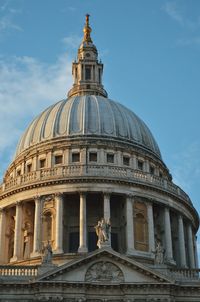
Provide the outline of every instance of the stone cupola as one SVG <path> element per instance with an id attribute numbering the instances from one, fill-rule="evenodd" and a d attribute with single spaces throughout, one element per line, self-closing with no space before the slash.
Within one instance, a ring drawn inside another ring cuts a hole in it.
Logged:
<path id="1" fill-rule="evenodd" d="M 107 97 L 107 93 L 104 89 L 102 83 L 103 65 L 99 59 L 98 61 L 98 52 L 95 45 L 94 45 L 90 35 L 92 30 L 89 25 L 89 16 L 87 13 L 85 25 L 83 30 L 84 34 L 83 40 L 78 50 L 77 61 L 72 62 L 72 74 L 74 79 L 74 83 L 72 89 L 68 93 L 68 97 L 74 96 L 91 95 L 97 95 Z"/>

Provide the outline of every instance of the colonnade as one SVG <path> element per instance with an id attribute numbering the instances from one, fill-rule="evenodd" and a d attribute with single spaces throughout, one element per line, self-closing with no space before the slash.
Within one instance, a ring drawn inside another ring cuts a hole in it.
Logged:
<path id="1" fill-rule="evenodd" d="M 192 268 L 198 267 L 195 244 L 193 235 L 192 226 L 189 222 L 186 225 L 186 233 L 184 230 L 184 223 L 182 214 L 177 214 L 178 226 L 177 235 L 178 233 L 178 249 L 180 257 L 180 266 Z M 133 195 L 126 195 L 125 204 L 125 208 L 126 224 L 125 228 L 126 242 L 126 253 L 129 255 L 139 255 L 140 251 L 136 250 L 135 246 L 134 229 L 134 203 L 136 199 Z M 56 211 L 55 224 L 55 233 L 54 254 L 63 254 L 63 212 L 64 194 L 55 194 L 54 198 Z M 37 197 L 34 199 L 35 205 L 33 242 L 33 246 L 31 254 L 31 258 L 41 256 L 41 248 L 42 240 L 41 236 L 42 224 L 42 208 L 43 206 L 42 197 Z M 79 244 L 78 253 L 84 253 L 88 252 L 87 239 L 87 224 L 86 201 L 87 192 L 80 192 L 80 199 L 79 230 Z M 22 223 L 23 217 L 22 202 L 17 202 L 16 205 L 14 241 L 14 245 L 13 256 L 10 262 L 14 262 L 22 259 Z M 165 259 L 167 263 L 174 263 L 172 241 L 172 235 L 170 215 L 170 209 L 164 206 L 163 211 L 164 243 L 165 255 Z M 147 212 L 148 234 L 148 249 L 147 254 L 152 255 L 155 250 L 154 218 L 153 211 L 153 202 L 146 202 Z M 6 217 L 5 210 L 0 210 L 0 262 L 4 257 L 5 233 Z M 106 192 L 107 193 L 103 193 L 103 214 L 105 219 L 109 220 L 111 215 L 110 198 L 110 194 Z M 185 233 L 187 236 L 187 241 L 186 243 Z"/>

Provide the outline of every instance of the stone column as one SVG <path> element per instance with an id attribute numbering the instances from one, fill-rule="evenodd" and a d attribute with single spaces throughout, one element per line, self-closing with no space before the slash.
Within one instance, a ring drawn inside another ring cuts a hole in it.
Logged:
<path id="1" fill-rule="evenodd" d="M 195 244 L 194 242 L 195 246 L 195 266 L 197 270 L 199 267 L 198 256 L 197 243 L 197 236 L 195 236 Z"/>
<path id="2" fill-rule="evenodd" d="M 179 248 L 180 264 L 182 268 L 186 267 L 186 259 L 185 242 L 184 229 L 183 224 L 183 220 L 182 215 L 179 215 L 178 220 L 178 236 Z"/>
<path id="3" fill-rule="evenodd" d="M 151 252 L 155 251 L 155 242 L 154 225 L 153 212 L 153 208 L 152 203 L 147 203 L 147 209 L 148 225 L 148 236 L 149 248 L 149 252 Z"/>
<path id="4" fill-rule="evenodd" d="M 110 194 L 108 193 L 104 193 L 104 197 L 103 212 L 103 216 L 105 220 L 105 221 L 109 223 L 110 221 Z M 111 228 L 110 228 L 108 237 L 108 241 L 103 243 L 105 246 L 109 246 L 110 248 L 111 244 Z"/>
<path id="5" fill-rule="evenodd" d="M 194 244 L 193 239 L 192 228 L 191 224 L 188 224 L 187 227 L 188 243 L 188 252 L 189 262 L 189 266 L 191 269 L 195 268 L 194 252 Z"/>
<path id="6" fill-rule="evenodd" d="M 55 248 L 54 253 L 59 254 L 63 253 L 63 196 L 62 194 L 58 194 L 55 196 L 56 206 L 56 219 L 55 236 Z"/>
<path id="7" fill-rule="evenodd" d="M 42 220 L 41 222 L 42 201 L 40 197 L 36 197 L 35 200 L 35 208 L 34 225 L 34 233 L 33 248 L 33 252 L 31 253 L 31 257 L 35 257 L 40 256 L 41 252 L 41 228 Z"/>
<path id="8" fill-rule="evenodd" d="M 84 253 L 88 252 L 87 243 L 87 229 L 86 212 L 86 193 L 80 193 L 80 223 L 79 240 L 79 247 L 78 252 L 80 253 Z"/>
<path id="9" fill-rule="evenodd" d="M 22 217 L 23 211 L 22 204 L 21 202 L 17 202 L 16 205 L 15 226 L 14 243 L 14 249 L 13 256 L 10 261 L 12 262 L 20 260 L 22 257 Z"/>
<path id="10" fill-rule="evenodd" d="M 110 194 L 106 193 L 104 193 L 104 206 L 103 204 L 104 217 L 106 221 L 109 220 L 110 220 Z"/>
<path id="11" fill-rule="evenodd" d="M 132 254 L 134 251 L 135 250 L 134 245 L 134 231 L 133 214 L 133 206 L 134 200 L 132 195 L 127 195 L 126 200 L 126 240 L 127 250 L 127 254 Z"/>
<path id="12" fill-rule="evenodd" d="M 5 232 L 6 216 L 5 211 L 2 209 L 0 209 L 0 264 L 3 264 L 4 263 L 5 255 L 4 257 L 5 253 Z"/>
<path id="13" fill-rule="evenodd" d="M 174 262 L 173 257 L 172 243 L 171 228 L 170 215 L 169 208 L 165 207 L 164 212 L 164 220 L 165 238 L 165 244 L 166 260 L 169 262 Z"/>

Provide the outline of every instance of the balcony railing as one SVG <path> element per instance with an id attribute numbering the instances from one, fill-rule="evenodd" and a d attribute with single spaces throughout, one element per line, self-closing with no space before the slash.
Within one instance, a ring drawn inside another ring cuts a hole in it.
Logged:
<path id="1" fill-rule="evenodd" d="M 23 278 L 32 277 L 36 277 L 38 274 L 38 268 L 35 266 L 15 266 L 11 265 L 9 266 L 5 266 L 1 265 L 0 268 L 0 277 L 18 277 L 19 279 L 23 277 Z"/>
<path id="2" fill-rule="evenodd" d="M 177 186 L 171 182 L 165 179 L 158 176 L 149 174 L 142 171 L 136 170 L 129 168 L 120 167 L 105 165 L 70 165 L 68 166 L 63 166 L 51 168 L 47 168 L 30 172 L 12 179 L 8 181 L 0 187 L 0 193 L 6 192 L 21 186 L 39 182 L 47 180 L 62 179 L 84 177 L 114 178 L 123 180 L 127 180 L 131 182 L 138 182 L 142 184 L 145 184 L 154 186 L 169 192 L 173 194 L 177 195 L 189 203 L 191 202 L 187 194 Z"/>
<path id="3" fill-rule="evenodd" d="M 170 274 L 175 278 L 173 279 L 180 280 L 199 280 L 200 278 L 200 269 L 176 269 L 172 268 L 174 269 L 170 269 Z"/>

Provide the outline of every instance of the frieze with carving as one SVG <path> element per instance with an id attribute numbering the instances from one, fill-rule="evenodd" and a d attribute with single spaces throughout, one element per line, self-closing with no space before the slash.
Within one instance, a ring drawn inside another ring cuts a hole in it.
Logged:
<path id="1" fill-rule="evenodd" d="M 85 277 L 85 281 L 88 282 L 124 282 L 124 276 L 120 268 L 114 264 L 110 262 L 106 261 L 100 261 L 90 266 L 86 273 Z"/>

